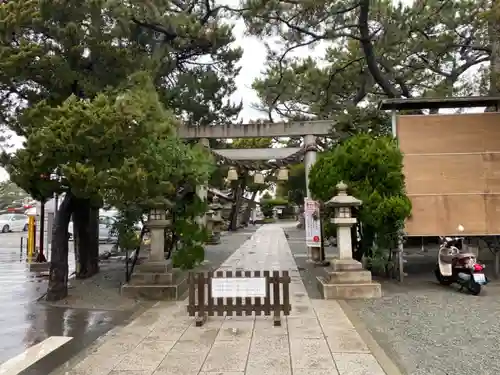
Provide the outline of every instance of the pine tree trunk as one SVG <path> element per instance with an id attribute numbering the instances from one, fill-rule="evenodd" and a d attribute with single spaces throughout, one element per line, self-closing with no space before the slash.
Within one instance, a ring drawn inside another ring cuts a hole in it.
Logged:
<path id="1" fill-rule="evenodd" d="M 90 276 L 96 275 L 99 271 L 99 207 L 91 207 L 90 211 L 89 230 L 89 238 L 90 246 L 87 253 L 88 254 L 87 261 L 87 269 Z"/>
<path id="2" fill-rule="evenodd" d="M 76 268 L 76 277 L 80 279 L 84 279 L 95 275 L 98 271 L 98 254 L 99 250 L 98 233 L 98 209 L 91 207 L 89 199 L 78 199 L 76 203 L 74 218 L 75 244 L 75 252 L 77 261 Z"/>
<path id="3" fill-rule="evenodd" d="M 46 297 L 46 301 L 57 301 L 65 298 L 68 293 L 67 285 L 68 279 L 68 227 L 72 214 L 74 203 L 74 197 L 68 192 L 64 198 L 57 212 L 54 224 L 54 230 L 52 233 L 51 260 L 50 267 L 49 282 Z"/>

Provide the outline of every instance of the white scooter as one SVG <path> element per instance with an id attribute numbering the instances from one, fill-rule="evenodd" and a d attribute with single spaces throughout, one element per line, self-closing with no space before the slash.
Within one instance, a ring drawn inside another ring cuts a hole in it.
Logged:
<path id="1" fill-rule="evenodd" d="M 466 253 L 462 252 L 463 237 L 441 237 L 442 242 L 438 254 L 438 263 L 435 270 L 435 275 L 439 283 L 443 285 L 449 285 L 456 283 L 461 286 L 460 290 L 465 289 L 469 290 L 474 295 L 478 295 L 481 291 L 481 286 L 486 285 L 488 281 L 484 273 L 484 265 L 477 263 L 476 255 L 470 252 Z M 459 233 L 464 231 L 463 226 L 459 225 L 458 229 Z"/>

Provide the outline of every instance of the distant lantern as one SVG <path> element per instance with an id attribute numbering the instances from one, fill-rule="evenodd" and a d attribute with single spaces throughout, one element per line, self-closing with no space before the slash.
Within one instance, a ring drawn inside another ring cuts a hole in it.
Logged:
<path id="1" fill-rule="evenodd" d="M 277 179 L 280 181 L 287 181 L 288 179 L 288 169 L 284 167 L 281 167 L 278 172 Z"/>
<path id="2" fill-rule="evenodd" d="M 230 181 L 237 181 L 238 179 L 238 175 L 237 171 L 235 167 L 230 167 L 228 171 L 227 178 Z"/>
<path id="3" fill-rule="evenodd" d="M 263 174 L 260 172 L 256 172 L 254 175 L 254 183 L 257 184 L 263 184 L 265 183 Z"/>

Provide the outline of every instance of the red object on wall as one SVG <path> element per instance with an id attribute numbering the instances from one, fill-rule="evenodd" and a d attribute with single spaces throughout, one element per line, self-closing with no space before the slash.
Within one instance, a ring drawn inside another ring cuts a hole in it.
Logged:
<path id="1" fill-rule="evenodd" d="M 319 242 L 319 236 L 314 236 L 313 239 L 314 242 Z"/>

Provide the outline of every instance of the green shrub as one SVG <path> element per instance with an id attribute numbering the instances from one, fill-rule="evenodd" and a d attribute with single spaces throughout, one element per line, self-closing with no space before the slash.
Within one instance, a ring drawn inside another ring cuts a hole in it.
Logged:
<path id="1" fill-rule="evenodd" d="M 273 217 L 273 209 L 280 206 L 282 207 L 282 213 L 277 217 L 282 218 L 291 217 L 295 213 L 292 205 L 286 199 L 282 198 L 276 198 L 274 199 L 269 199 L 261 200 L 260 205 L 261 203 L 261 209 L 264 217 L 269 218 Z"/>
<path id="2" fill-rule="evenodd" d="M 309 187 L 315 198 L 325 202 L 336 194 L 336 185 L 343 180 L 348 186 L 350 194 L 363 201 L 363 205 L 355 213 L 361 224 L 362 231 L 361 240 L 357 245 L 354 255 L 355 259 L 361 260 L 363 255 L 372 257 L 375 245 L 378 254 L 396 247 L 401 231 L 404 227 L 404 220 L 411 214 L 411 204 L 405 193 L 405 188 L 403 170 L 403 156 L 398 147 L 396 141 L 389 137 L 373 137 L 367 134 L 359 134 L 348 139 L 332 149 L 322 154 L 311 170 L 309 177 Z"/>

